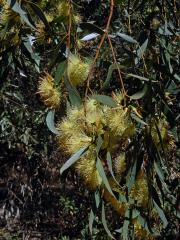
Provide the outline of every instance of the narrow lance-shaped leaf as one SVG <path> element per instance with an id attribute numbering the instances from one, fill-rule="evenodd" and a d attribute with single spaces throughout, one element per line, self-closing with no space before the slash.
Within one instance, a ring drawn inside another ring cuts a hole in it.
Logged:
<path id="1" fill-rule="evenodd" d="M 124 240 L 128 240 L 128 229 L 130 221 L 129 220 L 130 215 L 130 211 L 131 210 L 127 209 L 125 214 L 125 218 L 122 229 L 122 239 Z"/>
<path id="2" fill-rule="evenodd" d="M 57 68 L 55 72 L 55 76 L 54 80 L 56 84 L 60 84 L 59 83 L 65 71 L 66 67 L 66 61 L 59 63 L 59 66 L 58 64 Z"/>
<path id="3" fill-rule="evenodd" d="M 108 73 L 105 81 L 103 85 L 103 88 L 108 88 L 110 84 L 111 79 L 113 71 L 116 69 L 120 68 L 124 68 L 125 67 L 119 64 L 111 64 L 108 70 Z"/>
<path id="4" fill-rule="evenodd" d="M 60 170 L 60 174 L 61 174 L 70 167 L 85 154 L 89 147 L 88 145 L 88 147 L 84 147 L 79 150 L 79 151 L 72 155 L 72 157 L 66 161 L 64 165 L 62 166 Z"/>
<path id="5" fill-rule="evenodd" d="M 70 101 L 72 106 L 80 106 L 82 103 L 81 98 L 78 91 L 77 90 L 69 81 L 67 76 L 66 75 L 64 79 L 66 88 L 69 94 Z"/>
<path id="6" fill-rule="evenodd" d="M 54 121 L 55 110 L 50 110 L 47 115 L 46 119 L 46 123 L 49 130 L 53 133 L 57 135 L 60 135 L 59 131 L 55 128 Z"/>
<path id="7" fill-rule="evenodd" d="M 148 86 L 149 85 L 145 84 L 142 90 L 136 93 L 129 97 L 132 98 L 130 99 L 137 100 L 143 98 L 146 94 L 148 90 Z"/>
<path id="8" fill-rule="evenodd" d="M 113 178 L 118 185 L 119 185 L 119 184 L 116 179 L 113 171 L 112 165 L 112 161 L 110 152 L 107 152 L 107 162 L 108 168 Z"/>
<path id="9" fill-rule="evenodd" d="M 149 125 L 145 122 L 139 117 L 134 113 L 131 113 L 130 115 L 136 122 L 141 124 L 144 125 Z"/>
<path id="10" fill-rule="evenodd" d="M 96 150 L 97 154 L 98 154 L 102 146 L 103 142 L 103 140 L 101 136 L 99 135 L 97 139 L 97 143 Z"/>
<path id="11" fill-rule="evenodd" d="M 29 25 L 29 26 L 35 30 L 36 29 L 35 26 L 34 27 L 30 21 L 29 21 L 28 17 L 27 12 L 26 12 L 21 8 L 20 4 L 16 1 L 8 0 L 7 2 L 10 6 L 14 12 L 18 13 L 23 21 Z"/>
<path id="12" fill-rule="evenodd" d="M 127 182 L 128 192 L 130 192 L 135 181 L 136 175 L 137 163 L 137 159 L 136 159 L 133 165 L 133 166 L 129 171 L 129 173 L 127 177 Z"/>
<path id="13" fill-rule="evenodd" d="M 115 239 L 108 228 L 106 219 L 105 212 L 104 202 L 102 202 L 102 221 L 104 228 L 105 229 L 107 233 L 110 238 Z"/>
<path id="14" fill-rule="evenodd" d="M 163 223 L 164 228 L 167 227 L 168 223 L 168 222 L 165 215 L 163 211 L 153 199 L 153 201 L 154 205 Z"/>
<path id="15" fill-rule="evenodd" d="M 135 39 L 130 36 L 127 35 L 123 33 L 117 33 L 117 36 L 121 37 L 123 39 L 128 42 L 133 43 L 138 43 Z"/>
<path id="16" fill-rule="evenodd" d="M 104 184 L 109 192 L 115 197 L 110 186 L 107 178 L 102 164 L 100 159 L 98 158 L 97 157 L 96 167 L 101 177 Z"/>
<path id="17" fill-rule="evenodd" d="M 115 101 L 110 97 L 105 95 L 92 95 L 92 99 L 93 98 L 99 102 L 105 105 L 112 107 L 117 107 L 117 105 Z"/>
<path id="18" fill-rule="evenodd" d="M 148 39 L 146 39 L 146 41 L 140 46 L 138 48 L 136 52 L 137 56 L 135 59 L 135 65 L 137 65 L 138 64 L 140 60 L 143 56 L 146 50 L 148 43 Z"/>
<path id="19" fill-rule="evenodd" d="M 89 217 L 89 226 L 90 234 L 92 235 L 93 224 L 95 217 L 93 210 L 91 208 L 91 211 Z"/>
<path id="20" fill-rule="evenodd" d="M 41 9 L 38 5 L 32 2 L 28 1 L 27 0 L 28 3 L 31 7 L 36 15 L 41 19 L 45 26 L 48 31 L 50 28 L 50 27 L 45 15 Z"/>
<path id="21" fill-rule="evenodd" d="M 96 207 L 98 208 L 101 200 L 100 197 L 100 193 L 98 189 L 94 194 L 95 195 L 95 199 Z"/>
<path id="22" fill-rule="evenodd" d="M 89 41 L 99 36 L 101 34 L 96 33 L 92 33 L 87 35 L 82 38 L 81 37 L 81 41 Z"/>

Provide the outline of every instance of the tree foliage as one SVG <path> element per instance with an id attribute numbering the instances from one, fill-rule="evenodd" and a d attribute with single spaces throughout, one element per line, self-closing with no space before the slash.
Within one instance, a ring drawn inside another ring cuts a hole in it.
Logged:
<path id="1" fill-rule="evenodd" d="M 87 1 L 13 1 L 1 1 L 0 32 L 0 56 L 1 100 L 2 110 L 0 122 L 2 132 L 0 136 L 7 149 L 21 149 L 31 159 L 37 154 L 39 142 L 45 147 L 51 149 L 51 143 L 47 132 L 42 132 L 38 129 L 43 123 L 42 117 L 46 116 L 47 127 L 54 135 L 57 145 L 66 156 L 68 160 L 61 164 L 60 174 L 64 174 L 71 169 L 77 174 L 85 189 L 89 189 L 89 197 L 94 198 L 90 213 L 89 222 L 89 231 L 93 233 L 93 226 L 97 224 L 97 217 L 101 218 L 102 224 L 109 238 L 134 239 L 165 239 L 169 236 L 175 237 L 178 232 L 179 207 L 178 202 L 179 160 L 179 98 L 180 66 L 179 49 L 180 44 L 179 1 L 160 0 L 146 1 L 135 0 Z M 36 93 L 36 101 L 41 100 L 47 108 L 37 107 L 36 103 L 28 100 L 31 105 L 24 104 L 24 98 L 30 98 Z M 115 211 L 114 224 L 107 224 L 110 219 L 109 207 L 111 212 Z M 11 79 L 16 75 L 20 79 Z"/>

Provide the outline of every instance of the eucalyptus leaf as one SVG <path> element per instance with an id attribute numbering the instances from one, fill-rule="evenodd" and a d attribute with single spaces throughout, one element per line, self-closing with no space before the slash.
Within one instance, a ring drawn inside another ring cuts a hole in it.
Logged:
<path id="1" fill-rule="evenodd" d="M 138 48 L 136 52 L 137 57 L 135 59 L 135 65 L 137 65 L 138 64 L 140 60 L 143 56 L 146 50 L 148 43 L 148 39 L 146 39 L 142 45 L 138 47 Z"/>
<path id="2" fill-rule="evenodd" d="M 115 239 L 111 233 L 108 227 L 106 219 L 105 212 L 104 202 L 102 202 L 102 222 L 105 230 L 110 238 Z"/>
<path id="3" fill-rule="evenodd" d="M 96 33 L 92 33 L 90 34 L 89 34 L 85 36 L 82 38 L 81 37 L 81 41 L 89 41 L 93 39 L 98 37 L 100 34 Z"/>
<path id="4" fill-rule="evenodd" d="M 105 95 L 92 95 L 92 98 L 101 103 L 107 106 L 112 107 L 117 107 L 117 105 L 115 101 L 110 97 Z"/>
<path id="5" fill-rule="evenodd" d="M 113 71 L 119 68 L 120 69 L 124 68 L 125 67 L 119 64 L 114 64 L 114 63 L 109 66 L 109 67 L 107 76 L 105 81 L 103 85 L 103 88 L 108 88 L 110 84 Z"/>
<path id="6" fill-rule="evenodd" d="M 148 83 L 149 79 L 148 78 L 141 76 L 130 73 L 126 75 L 128 76 L 126 77 L 131 77 L 136 78 L 142 81 L 147 81 Z"/>
<path id="7" fill-rule="evenodd" d="M 137 164 L 137 160 L 136 158 L 133 164 L 132 169 L 131 167 L 127 176 L 127 184 L 126 184 L 128 188 L 128 192 L 129 194 L 131 190 L 135 181 L 136 175 Z"/>
<path id="8" fill-rule="evenodd" d="M 130 115 L 136 122 L 141 124 L 144 125 L 149 125 L 145 122 L 139 117 L 134 113 L 130 113 Z"/>
<path id="9" fill-rule="evenodd" d="M 66 88 L 68 90 L 69 96 L 70 101 L 72 106 L 77 106 L 77 107 L 81 105 L 82 103 L 81 98 L 78 91 L 77 90 L 69 81 L 66 75 L 64 79 Z"/>
<path id="10" fill-rule="evenodd" d="M 95 190 L 97 191 L 94 193 L 95 198 L 96 208 L 98 208 L 100 204 L 101 199 L 100 198 L 100 194 L 99 190 Z"/>
<path id="11" fill-rule="evenodd" d="M 116 179 L 113 171 L 112 162 L 111 155 L 109 151 L 107 153 L 107 158 L 106 156 L 108 168 L 113 178 L 118 185 L 119 185 L 119 184 Z"/>
<path id="12" fill-rule="evenodd" d="M 129 239 L 128 236 L 128 230 L 130 222 L 129 217 L 130 219 L 130 211 L 128 208 L 125 213 L 125 218 L 122 229 L 122 239 L 124 240 L 128 240 Z"/>
<path id="13" fill-rule="evenodd" d="M 71 156 L 71 158 L 69 158 L 61 168 L 60 170 L 60 174 L 61 174 L 66 170 L 69 168 L 84 155 L 87 151 L 89 147 L 90 146 L 86 147 L 88 146 L 81 148 L 81 149 Z"/>
<path id="14" fill-rule="evenodd" d="M 159 207 L 157 203 L 153 200 L 154 205 L 163 223 L 164 228 L 166 228 L 168 224 L 168 222 L 164 213 L 162 209 L 162 208 Z"/>
<path id="15" fill-rule="evenodd" d="M 45 26 L 47 30 L 50 30 L 50 26 L 47 20 L 45 15 L 40 7 L 36 4 L 32 2 L 28 1 L 28 3 L 31 7 L 35 14 L 41 19 Z"/>
<path id="16" fill-rule="evenodd" d="M 60 133 L 56 128 L 54 123 L 54 119 L 55 111 L 54 109 L 52 110 L 50 110 L 47 115 L 46 119 L 46 123 L 49 130 L 53 133 L 57 135 L 60 135 Z"/>
<path id="17" fill-rule="evenodd" d="M 66 61 L 64 61 L 60 63 L 59 64 L 56 69 L 55 73 L 55 77 L 54 80 L 56 84 L 60 84 L 59 83 L 62 77 L 65 72 L 66 68 Z"/>
<path id="18" fill-rule="evenodd" d="M 98 158 L 97 157 L 96 167 L 98 171 L 100 176 L 101 176 L 103 182 L 109 192 L 110 194 L 111 192 L 111 195 L 115 197 L 113 193 L 107 178 L 102 164 L 100 159 Z"/>
<path id="19" fill-rule="evenodd" d="M 93 221 L 94 223 L 95 216 L 93 211 L 92 208 L 89 216 L 89 227 L 90 233 L 92 236 Z"/>
<path id="20" fill-rule="evenodd" d="M 145 84 L 142 90 L 130 96 L 131 99 L 136 100 L 143 98 L 146 94 L 148 90 L 148 86 L 149 85 Z"/>
<path id="21" fill-rule="evenodd" d="M 119 32 L 115 34 L 120 37 L 126 41 L 132 43 L 138 43 L 135 39 L 130 36 L 127 35 L 123 33 L 122 33 Z"/>

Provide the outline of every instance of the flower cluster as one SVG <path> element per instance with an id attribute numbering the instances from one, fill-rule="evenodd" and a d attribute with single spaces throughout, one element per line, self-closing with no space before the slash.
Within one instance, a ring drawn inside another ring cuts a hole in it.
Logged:
<path id="1" fill-rule="evenodd" d="M 89 146 L 89 149 L 85 156 L 78 160 L 75 166 L 75 169 L 89 187 L 94 190 L 101 185 L 102 181 L 100 176 L 96 168 L 96 159 L 97 155 L 96 150 L 97 140 L 100 135 L 103 139 L 102 150 L 105 151 L 110 151 L 113 157 L 114 153 L 116 156 L 114 161 L 115 165 L 116 173 L 120 175 L 124 172 L 126 168 L 125 159 L 125 154 L 120 153 L 117 157 L 117 150 L 114 146 L 121 141 L 126 139 L 133 135 L 135 131 L 133 124 L 130 119 L 127 112 L 123 107 L 119 105 L 115 108 L 110 107 L 102 105 L 92 98 L 90 98 L 86 104 L 86 112 L 85 112 L 84 106 L 71 108 L 67 113 L 67 116 L 59 123 L 58 128 L 59 132 L 62 133 L 58 137 L 59 144 L 62 149 L 66 152 L 71 155 L 77 152 L 80 148 Z M 106 164 L 106 160 L 100 156 L 103 165 Z M 116 121 L 114 121 L 114 117 L 116 117 Z"/>
<path id="2" fill-rule="evenodd" d="M 147 209 L 148 201 L 149 197 L 149 193 L 147 180 L 143 171 L 140 171 L 134 184 L 130 193 L 130 198 L 132 198 L 137 202 L 137 206 L 138 205 L 146 209 Z"/>
<path id="3" fill-rule="evenodd" d="M 47 107 L 52 108 L 57 108 L 59 106 L 61 97 L 60 90 L 59 92 L 57 88 L 56 87 L 54 82 L 54 78 L 50 75 L 51 74 L 45 73 L 44 77 L 41 77 L 39 82 L 38 93 L 39 93 L 42 100 Z"/>
<path id="4" fill-rule="evenodd" d="M 90 64 L 88 63 L 83 62 L 80 58 L 75 55 L 71 55 L 69 59 L 67 72 L 69 79 L 74 86 L 76 86 L 82 83 L 87 79 L 90 69 Z"/>
<path id="5" fill-rule="evenodd" d="M 174 144 L 174 138 L 170 132 L 168 130 L 168 124 L 165 118 L 159 119 L 153 121 L 149 128 L 152 139 L 154 143 L 158 150 L 162 149 L 163 146 L 164 150 L 166 149 L 170 149 L 173 148 Z"/>

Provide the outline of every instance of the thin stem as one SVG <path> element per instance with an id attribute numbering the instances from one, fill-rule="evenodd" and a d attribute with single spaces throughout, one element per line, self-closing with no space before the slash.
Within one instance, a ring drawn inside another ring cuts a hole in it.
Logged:
<path id="1" fill-rule="evenodd" d="M 87 79 L 87 82 L 85 94 L 85 105 L 86 107 L 86 103 L 88 91 L 90 88 L 90 81 L 92 76 L 93 70 L 93 68 L 99 56 L 100 52 L 100 50 L 105 40 L 108 35 L 108 32 L 110 25 L 113 14 L 114 2 L 114 0 L 111 0 L 110 5 L 110 11 L 108 19 L 105 30 L 97 49 L 96 54 L 93 61 L 92 66 L 90 70 L 90 72 Z"/>

